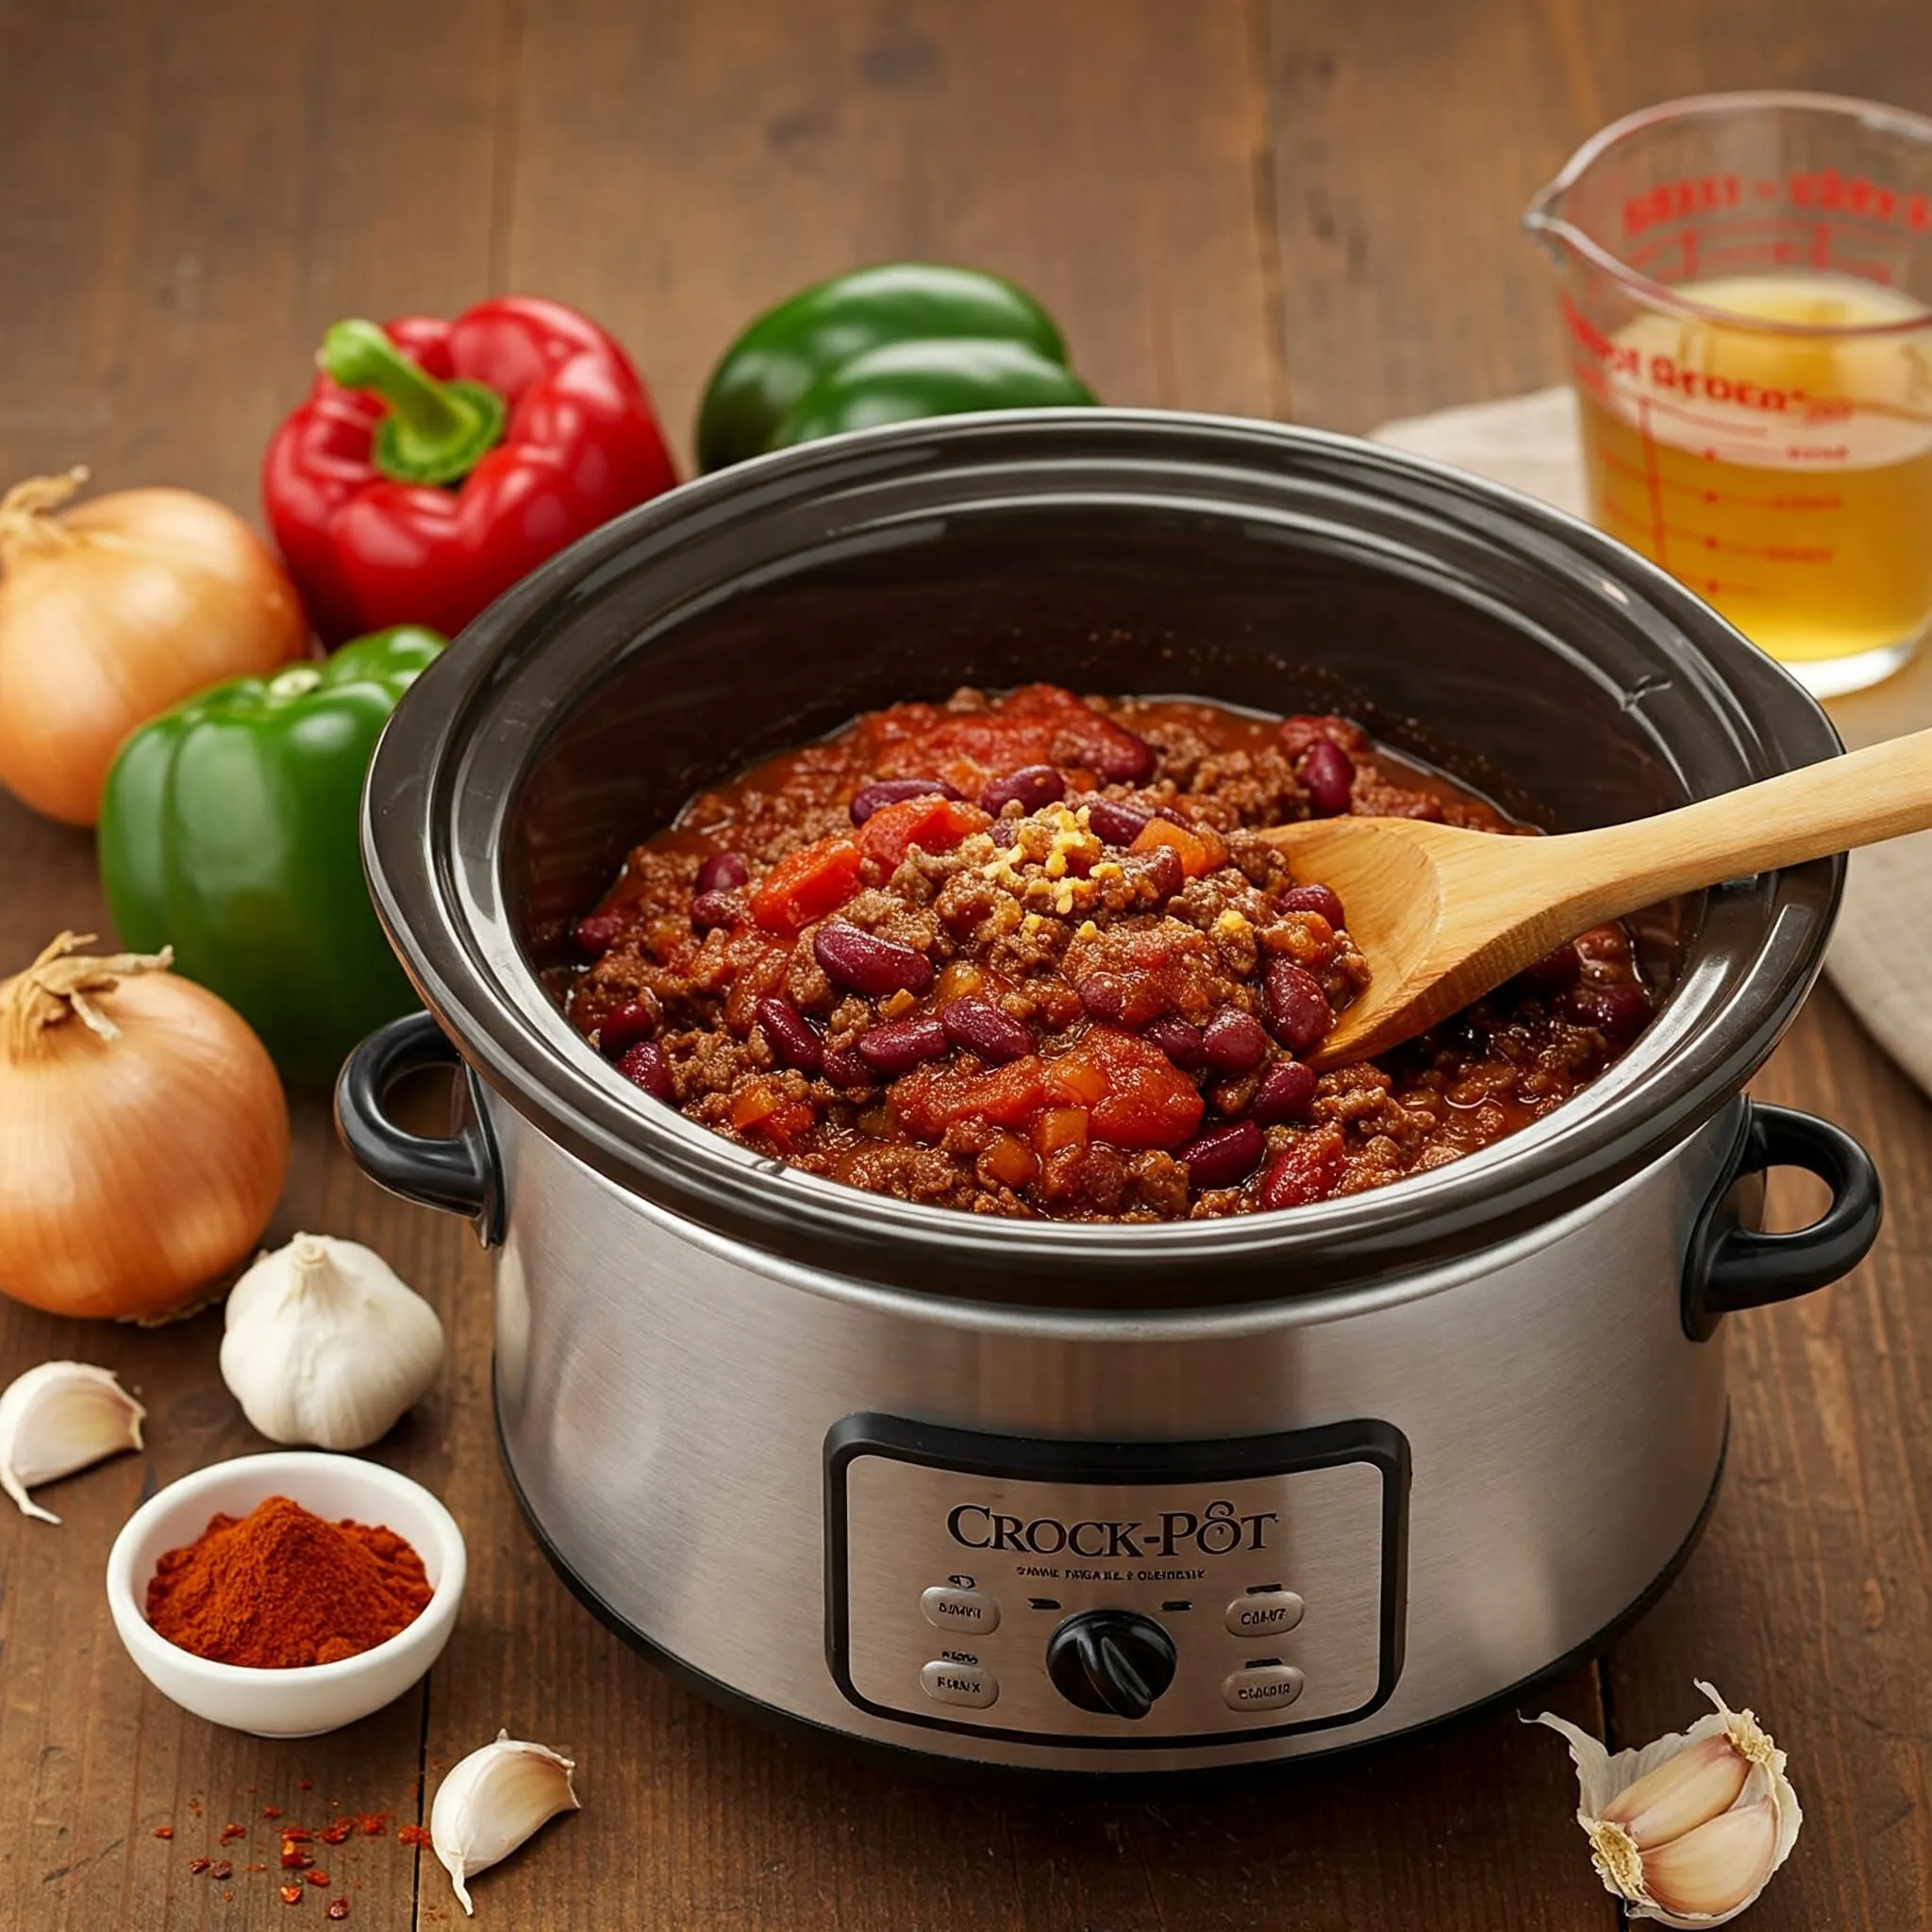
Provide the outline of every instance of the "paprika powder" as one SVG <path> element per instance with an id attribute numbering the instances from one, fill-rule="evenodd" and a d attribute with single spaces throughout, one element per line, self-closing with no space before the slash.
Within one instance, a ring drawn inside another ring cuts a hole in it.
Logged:
<path id="1" fill-rule="evenodd" d="M 148 1622 L 160 1637 L 204 1658 L 249 1668 L 290 1669 L 337 1661 L 373 1648 L 399 1633 L 420 1614 L 433 1595 L 421 1556 L 388 1527 L 325 1520 L 284 1496 L 271 1496 L 243 1519 L 217 1513 L 198 1540 L 160 1557 L 145 1595 Z"/>

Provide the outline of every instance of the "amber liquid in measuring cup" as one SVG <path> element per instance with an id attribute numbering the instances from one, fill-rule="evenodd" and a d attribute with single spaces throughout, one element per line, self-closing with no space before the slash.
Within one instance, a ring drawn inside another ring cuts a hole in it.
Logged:
<path id="1" fill-rule="evenodd" d="M 1771 274 L 1711 278 L 1676 287 L 1676 296 L 1738 321 L 1732 325 L 1682 312 L 1639 314 L 1597 352 L 1602 382 L 1580 385 L 1583 439 L 1594 520 L 1696 590 L 1774 657 L 1800 663 L 1851 657 L 1912 641 L 1932 618 L 1932 327 L 1897 336 L 1791 336 L 1751 327 L 1761 321 L 1843 329 L 1910 319 L 1924 309 L 1890 290 L 1849 276 L 1826 274 Z"/>

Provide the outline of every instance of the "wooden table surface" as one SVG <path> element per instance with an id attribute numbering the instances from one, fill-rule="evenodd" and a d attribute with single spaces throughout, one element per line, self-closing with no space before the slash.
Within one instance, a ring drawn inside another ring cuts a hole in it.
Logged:
<path id="1" fill-rule="evenodd" d="M 849 263 L 910 255 L 986 263 L 1035 288 L 1063 320 L 1082 370 L 1109 401 L 1271 415 L 1341 428 L 1550 381 L 1558 371 L 1548 270 L 1517 231 L 1518 209 L 1584 134 L 1641 102 L 1723 86 L 1797 85 L 1932 106 L 1932 10 L 1917 0 L 69 0 L 0 8 L 0 475 L 90 463 L 101 484 L 181 483 L 255 513 L 258 453 L 333 317 L 456 308 L 502 288 L 552 293 L 602 318 L 639 358 L 682 445 L 711 358 L 766 303 Z M 0 1932 L 297 1924 L 341 1894 L 366 1929 L 460 1919 L 439 1868 L 396 1841 L 448 1762 L 507 1726 L 574 1754 L 585 1807 L 477 1887 L 479 1923 L 507 1926 L 970 1932 L 1202 1932 L 1210 1927 L 1607 1932 L 1621 1921 L 1588 1868 L 1562 1746 L 1505 1709 L 1227 1797 L 1062 1803 L 903 1780 L 779 1742 L 669 1685 L 574 1607 L 515 1517 L 491 1438 L 487 1264 L 461 1226 L 383 1197 L 350 1167 L 314 1097 L 296 1102 L 297 1158 L 275 1235 L 310 1228 L 370 1241 L 439 1305 L 452 1341 L 440 1387 L 380 1453 L 444 1495 L 470 1539 L 470 1593 L 448 1654 L 421 1690 L 347 1732 L 287 1744 L 209 1728 L 147 1690 L 109 1628 L 100 1581 L 111 1535 L 143 1494 L 202 1463 L 259 1446 L 216 1375 L 217 1312 L 162 1331 L 77 1326 L 4 1305 L 0 1379 L 53 1355 L 111 1364 L 149 1404 L 149 1449 L 63 1486 L 60 1529 L 0 1515 Z M 1891 1213 L 1874 1257 L 1837 1291 L 1730 1324 L 1735 1420 L 1730 1473 L 1707 1540 L 1664 1602 L 1595 1666 L 1529 1698 L 1638 1741 L 1696 1715 L 1695 1675 L 1755 1706 L 1790 1749 L 1807 1829 L 1752 1932 L 1900 1931 L 1932 1923 L 1932 1836 L 1927 1815 L 1932 1328 L 1919 1276 L 1932 1235 L 1932 1141 L 1925 1101 L 1821 992 L 1757 1088 L 1840 1121 L 1880 1156 Z M 58 928 L 101 925 L 90 841 L 0 801 L 0 971 L 14 969 Z M 341 1811 L 391 1813 L 390 1831 L 327 1852 L 334 1887 L 283 1906 L 271 1809 L 311 1826 Z M 242 1824 L 225 1886 L 188 1869 Z"/>

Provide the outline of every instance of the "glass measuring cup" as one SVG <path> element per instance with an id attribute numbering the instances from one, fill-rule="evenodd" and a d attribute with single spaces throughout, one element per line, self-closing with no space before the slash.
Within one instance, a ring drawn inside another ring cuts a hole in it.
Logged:
<path id="1" fill-rule="evenodd" d="M 1898 109 L 1838 96 L 1764 91 L 1684 98 L 1627 116 L 1591 139 L 1530 204 L 1524 224 L 1558 259 L 1566 348 L 1579 404 L 1592 518 L 1606 530 L 1672 572 L 1824 697 L 1859 689 L 1895 672 L 1932 626 L 1932 121 Z"/>

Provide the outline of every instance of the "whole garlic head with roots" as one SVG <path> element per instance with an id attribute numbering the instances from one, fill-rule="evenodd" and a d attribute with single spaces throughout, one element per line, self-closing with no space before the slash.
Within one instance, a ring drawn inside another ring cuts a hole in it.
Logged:
<path id="1" fill-rule="evenodd" d="M 229 1292 L 220 1359 L 222 1376 L 254 1427 L 272 1441 L 348 1452 L 376 1441 L 428 1391 L 440 1368 L 444 1345 L 441 1324 L 430 1305 L 407 1286 L 372 1249 L 349 1241 L 299 1233 L 284 1248 L 259 1256 Z"/>
<path id="2" fill-rule="evenodd" d="M 1749 1710 L 1733 1711 L 1708 1682 L 1696 1685 L 1716 1708 L 1686 1731 L 1614 1756 L 1586 1732 L 1547 1711 L 1535 1720 L 1567 1738 L 1579 1783 L 1578 1822 L 1590 1839 L 1593 1864 L 1607 1890 L 1625 1903 L 1628 1917 L 1693 1931 L 1731 1921 L 1754 1903 L 1794 1845 L 1803 1819 L 1797 1797 L 1786 1774 L 1787 1758 Z"/>

